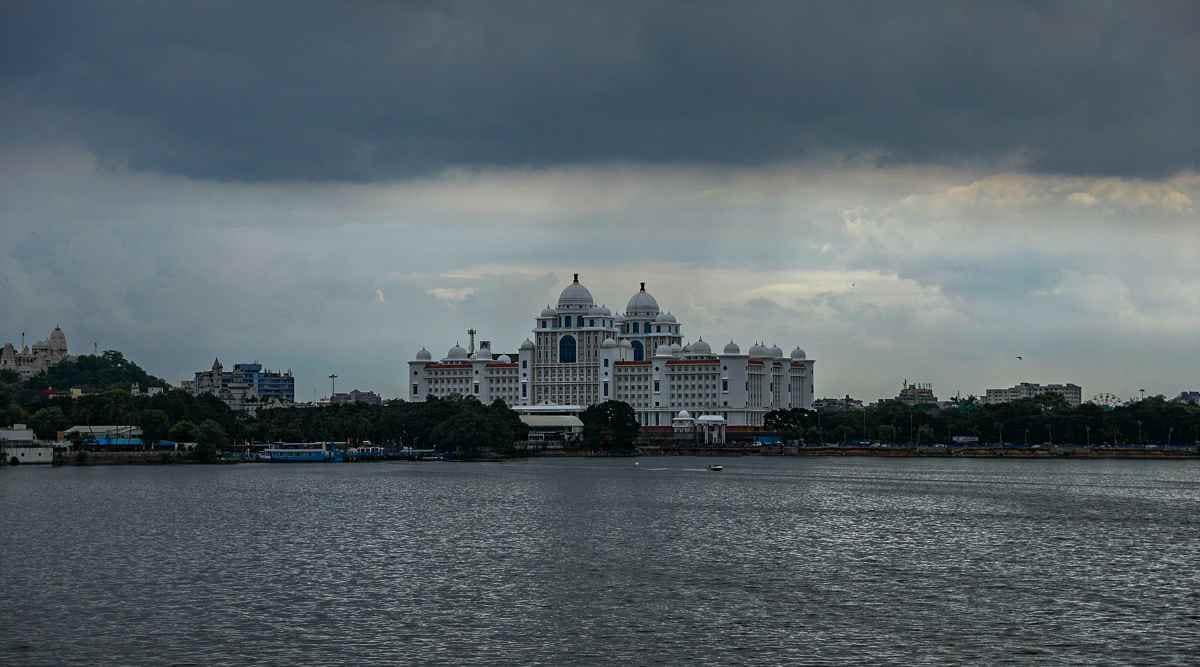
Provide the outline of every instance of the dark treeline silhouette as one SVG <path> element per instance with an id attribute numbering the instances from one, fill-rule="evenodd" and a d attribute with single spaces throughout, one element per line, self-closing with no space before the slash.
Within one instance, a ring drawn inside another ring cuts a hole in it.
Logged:
<path id="1" fill-rule="evenodd" d="M 97 356 L 85 355 L 55 366 L 51 370 L 23 382 L 12 372 L 0 373 L 0 421 L 28 423 L 39 438 L 48 439 L 72 425 L 136 425 L 142 429 L 146 443 L 166 439 L 201 443 L 207 452 L 250 442 L 372 442 L 376 444 L 440 450 L 456 456 L 473 456 L 485 452 L 502 453 L 527 436 L 527 428 L 502 400 L 486 406 L 472 397 L 453 396 L 416 403 L 393 400 L 381 405 L 353 403 L 313 407 L 289 407 L 258 410 L 256 415 L 233 412 L 221 400 L 209 395 L 195 397 L 184 391 L 168 390 L 154 396 L 132 395 L 131 385 L 166 387 L 167 383 L 148 374 L 116 351 Z M 48 397 L 43 390 L 50 387 L 61 390 L 79 386 L 89 393 L 77 399 Z"/>
<path id="2" fill-rule="evenodd" d="M 950 442 L 956 436 L 977 437 L 980 444 L 1006 443 L 1017 446 L 1060 445 L 1124 447 L 1151 444 L 1163 446 L 1193 446 L 1200 442 L 1200 407 L 1155 396 L 1112 408 L 1089 403 L 1072 408 L 1059 395 L 1047 394 L 1036 398 L 995 405 L 984 404 L 973 397 L 953 402 L 948 406 L 926 405 L 909 406 L 896 400 L 881 401 L 864 409 L 821 413 L 797 409 L 771 411 L 766 417 L 766 427 L 789 439 L 813 443 L 847 443 L 867 440 L 887 443 L 920 445 Z"/>

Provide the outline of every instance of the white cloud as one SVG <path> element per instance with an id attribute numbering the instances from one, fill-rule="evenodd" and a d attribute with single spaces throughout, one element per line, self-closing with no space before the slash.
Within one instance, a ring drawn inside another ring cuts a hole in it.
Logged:
<path id="1" fill-rule="evenodd" d="M 454 302 L 461 302 L 476 294 L 476 288 L 470 287 L 438 287 L 427 290 L 428 294 L 439 300 Z"/>

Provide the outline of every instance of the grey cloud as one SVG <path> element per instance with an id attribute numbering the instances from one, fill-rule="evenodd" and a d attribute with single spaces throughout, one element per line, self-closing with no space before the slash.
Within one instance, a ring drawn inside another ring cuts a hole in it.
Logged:
<path id="1" fill-rule="evenodd" d="M 1200 164 L 1200 136 L 1193 131 L 1200 92 L 1200 10 L 1191 2 L 1117 3 L 1077 2 L 1043 3 L 714 3 L 360 3 L 6 3 L 1 19 L 0 140 L 8 144 L 54 140 L 84 143 L 104 160 L 143 169 L 225 180 L 375 180 L 430 173 L 458 165 L 533 166 L 610 162 L 754 164 L 801 159 L 826 153 L 867 155 L 887 163 L 1024 164 L 1035 171 L 1159 175 Z"/>

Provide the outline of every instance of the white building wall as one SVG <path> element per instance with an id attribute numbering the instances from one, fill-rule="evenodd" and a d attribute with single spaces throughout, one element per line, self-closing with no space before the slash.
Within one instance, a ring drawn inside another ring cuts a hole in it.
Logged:
<path id="1" fill-rule="evenodd" d="M 782 356 L 778 349 L 757 345 L 753 356 L 739 352 L 716 354 L 681 351 L 681 325 L 659 311 L 656 301 L 643 291 L 636 293 L 623 316 L 595 305 L 586 289 L 576 282 L 564 290 L 557 308 L 548 308 L 536 318 L 531 340 L 521 346 L 516 358 L 507 365 L 491 359 L 491 351 L 477 359 L 451 358 L 454 349 L 440 363 L 421 359 L 409 362 L 410 400 L 424 400 L 427 395 L 444 396 L 453 393 L 475 396 L 485 403 L 500 398 L 513 405 L 560 404 L 590 405 L 610 398 L 631 404 L 643 426 L 668 426 L 679 410 L 686 409 L 697 416 L 707 414 L 723 417 L 730 426 L 760 426 L 767 410 L 790 407 L 811 407 L 813 396 L 813 362 L 794 352 L 790 358 Z M 560 342 L 565 335 L 575 339 L 576 360 L 572 363 L 559 358 Z M 644 362 L 636 363 L 631 341 L 640 342 L 645 348 Z M 617 344 L 604 344 L 611 337 Z"/>

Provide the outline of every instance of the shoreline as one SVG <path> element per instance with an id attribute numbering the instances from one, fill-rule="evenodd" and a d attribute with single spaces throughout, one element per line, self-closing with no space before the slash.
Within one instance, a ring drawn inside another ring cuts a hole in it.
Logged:
<path id="1" fill-rule="evenodd" d="M 668 448 L 642 447 L 637 453 L 625 454 L 606 453 L 579 449 L 532 452 L 527 456 L 504 458 L 495 456 L 453 460 L 462 463 L 491 463 L 541 458 L 661 458 L 683 456 L 706 458 L 775 457 L 946 458 L 1044 460 L 1157 460 L 1161 461 L 1200 460 L 1200 451 L 1194 448 L 1150 449 L 1075 448 L 1031 449 L 969 448 L 958 449 L 925 447 L 916 448 L 794 447 L 770 448 Z M 141 466 L 220 465 L 267 463 L 256 461 L 222 461 L 203 463 L 184 458 L 164 457 L 161 452 L 89 452 L 85 460 L 77 461 L 72 455 L 51 463 L 22 464 L 49 467 L 131 465 Z M 411 459 L 357 460 L 353 464 L 374 463 L 419 462 Z"/>

